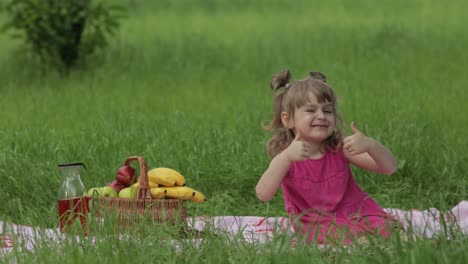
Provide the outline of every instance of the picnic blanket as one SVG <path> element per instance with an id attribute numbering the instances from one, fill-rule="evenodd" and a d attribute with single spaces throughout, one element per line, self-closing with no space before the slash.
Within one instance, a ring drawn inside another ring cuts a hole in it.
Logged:
<path id="1" fill-rule="evenodd" d="M 252 243 L 264 243 L 273 239 L 275 235 L 279 233 L 293 234 L 294 231 L 287 217 L 236 216 L 198 216 L 187 219 L 187 225 L 198 231 L 202 231 L 206 228 L 212 228 L 216 232 L 222 232 L 229 235 L 241 237 L 247 242 Z M 385 211 L 396 218 L 407 230 L 411 230 L 414 235 L 423 238 L 430 238 L 440 235 L 445 235 L 444 230 L 448 227 L 454 227 L 460 230 L 464 235 L 468 235 L 468 200 L 464 200 L 447 212 L 442 212 L 435 208 L 431 208 L 424 210 L 404 210 L 397 208 L 386 208 Z M 42 229 L 37 227 L 22 225 L 6 222 L 0 220 L 0 256 L 12 251 L 15 247 L 20 250 L 24 250 L 33 251 L 36 246 L 41 243 L 60 243 L 61 239 L 67 235 L 59 232 L 58 229 Z"/>

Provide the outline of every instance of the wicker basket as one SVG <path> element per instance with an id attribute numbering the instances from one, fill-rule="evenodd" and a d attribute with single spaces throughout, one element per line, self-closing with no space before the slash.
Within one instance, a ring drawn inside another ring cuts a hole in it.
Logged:
<path id="1" fill-rule="evenodd" d="M 186 218 L 186 202 L 178 199 L 165 199 L 167 198 L 155 199 L 151 198 L 148 177 L 147 166 L 145 160 L 139 156 L 133 156 L 126 159 L 124 164 L 128 164 L 134 160 L 138 160 L 139 164 L 140 180 L 136 199 L 97 197 L 92 199 L 92 211 L 95 216 L 101 218 L 105 215 L 112 214 L 116 216 L 118 220 L 120 228 L 129 228 L 143 221 L 151 221 L 162 222 L 171 224 L 180 223 L 184 223 Z"/>

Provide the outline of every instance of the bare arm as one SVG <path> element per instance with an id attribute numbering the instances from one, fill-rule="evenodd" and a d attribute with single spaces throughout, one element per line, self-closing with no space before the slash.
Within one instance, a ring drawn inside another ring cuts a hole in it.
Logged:
<path id="1" fill-rule="evenodd" d="M 398 161 L 388 149 L 376 140 L 366 136 L 354 126 L 354 121 L 351 125 L 354 134 L 344 139 L 344 153 L 349 162 L 365 170 L 383 174 L 387 174 L 389 175 L 395 172 L 397 168 Z"/>
<path id="2" fill-rule="evenodd" d="M 374 141 L 373 145 L 376 145 L 367 152 L 359 154 L 353 155 L 346 149 L 344 149 L 344 153 L 349 162 L 365 170 L 382 174 L 386 174 L 389 175 L 394 173 L 397 169 L 397 161 L 390 151 L 378 142 L 372 139 Z"/>
<path id="3" fill-rule="evenodd" d="M 289 170 L 291 162 L 285 153 L 283 152 L 274 157 L 270 163 L 268 168 L 261 177 L 258 182 L 256 186 L 256 195 L 259 200 L 263 201 L 267 201 L 272 199 L 276 193 L 283 179 L 287 174 Z"/>
<path id="4" fill-rule="evenodd" d="M 287 174 L 291 165 L 293 161 L 303 160 L 310 156 L 312 148 L 310 144 L 305 141 L 301 140 L 300 132 L 297 132 L 295 139 L 291 143 L 284 151 L 274 157 L 271 162 L 269 166 L 259 180 L 256 187 L 256 195 L 259 200 L 264 201 L 268 201 L 272 199 L 276 193 L 282 181 Z"/>

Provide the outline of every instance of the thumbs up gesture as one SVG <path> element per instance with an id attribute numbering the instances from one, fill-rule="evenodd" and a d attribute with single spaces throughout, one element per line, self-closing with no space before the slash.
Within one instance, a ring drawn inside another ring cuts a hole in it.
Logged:
<path id="1" fill-rule="evenodd" d="M 368 152 L 372 146 L 372 144 L 373 140 L 367 136 L 355 127 L 354 120 L 351 124 L 352 135 L 347 137 L 343 140 L 344 146 L 343 144 L 344 149 L 348 151 L 351 155 L 357 155 L 363 153 Z"/>
<path id="2" fill-rule="evenodd" d="M 311 156 L 312 152 L 312 145 L 309 143 L 305 141 L 301 140 L 301 133 L 299 130 L 296 132 L 296 136 L 295 138 L 291 143 L 287 149 L 286 147 L 285 153 L 290 161 L 297 161 L 304 160 Z"/>

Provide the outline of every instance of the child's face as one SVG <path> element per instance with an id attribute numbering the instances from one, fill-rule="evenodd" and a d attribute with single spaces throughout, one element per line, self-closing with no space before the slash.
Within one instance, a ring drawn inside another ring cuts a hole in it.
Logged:
<path id="1" fill-rule="evenodd" d="M 295 109 L 294 116 L 294 129 L 301 132 L 301 138 L 310 142 L 314 142 L 319 143 L 325 140 L 333 134 L 336 125 L 335 118 L 334 108 L 333 104 L 329 102 L 319 103 L 315 95 L 311 94 L 309 97 L 309 102 L 302 106 Z"/>

